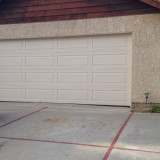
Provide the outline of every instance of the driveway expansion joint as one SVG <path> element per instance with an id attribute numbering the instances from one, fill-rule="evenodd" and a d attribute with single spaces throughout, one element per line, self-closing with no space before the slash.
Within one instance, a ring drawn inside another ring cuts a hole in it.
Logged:
<path id="1" fill-rule="evenodd" d="M 38 110 L 26 115 L 21 117 L 17 119 L 12 121 L 0 126 L 0 128 L 4 127 L 15 122 L 20 120 L 24 118 L 34 114 L 46 109 L 48 109 L 48 107 L 44 107 L 44 108 Z"/>
<path id="2" fill-rule="evenodd" d="M 124 129 L 131 118 L 133 116 L 134 112 L 130 113 L 130 114 L 126 120 L 123 125 L 120 129 L 119 131 L 113 140 L 111 144 L 104 157 L 103 160 L 107 160 L 114 147 L 114 146 L 119 138 Z"/>
<path id="3" fill-rule="evenodd" d="M 110 146 L 105 146 L 90 144 L 77 143 L 67 142 L 54 141 L 46 140 L 30 139 L 23 138 L 7 137 L 0 137 L 0 139 L 16 140 L 19 141 L 37 142 L 46 143 L 54 143 L 61 144 L 70 145 L 85 146 L 99 148 L 110 148 Z M 144 152 L 153 153 L 160 154 L 160 152 L 156 151 L 141 150 L 137 149 L 124 148 L 118 147 L 113 147 L 113 149 L 122 150 L 135 151 L 140 152 Z"/>

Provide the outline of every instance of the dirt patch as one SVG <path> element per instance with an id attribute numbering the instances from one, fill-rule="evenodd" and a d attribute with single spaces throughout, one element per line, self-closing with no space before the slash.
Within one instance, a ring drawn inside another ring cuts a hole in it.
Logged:
<path id="1" fill-rule="evenodd" d="M 62 119 L 58 118 L 56 119 L 46 119 L 45 122 L 53 123 L 57 123 Z"/>
<path id="2" fill-rule="evenodd" d="M 25 138 L 36 138 L 34 137 L 38 138 L 42 137 L 46 135 L 52 131 L 54 127 L 65 124 L 66 123 L 69 121 L 66 117 L 66 119 L 57 118 L 53 118 L 55 119 L 46 119 L 42 121 L 44 123 L 41 125 L 45 127 L 41 127 L 39 130 L 37 129 L 29 133 Z"/>
<path id="3" fill-rule="evenodd" d="M 147 113 L 151 113 L 151 108 L 146 108 L 142 107 L 144 108 L 134 108 L 130 111 L 132 112 L 136 112 Z"/>
<path id="4" fill-rule="evenodd" d="M 114 129 L 114 127 L 112 123 L 109 123 L 110 128 L 113 129 Z"/>
<path id="5" fill-rule="evenodd" d="M 148 104 L 148 108 L 146 108 L 146 104 L 144 103 L 134 103 L 133 102 L 131 111 L 134 112 L 138 112 L 147 113 L 151 111 L 151 104 Z"/>
<path id="6" fill-rule="evenodd" d="M 68 121 L 68 119 L 65 119 L 58 118 L 54 119 L 47 119 L 43 121 L 51 124 L 52 124 L 52 125 L 60 123 L 58 124 L 60 124 L 64 123 Z"/>

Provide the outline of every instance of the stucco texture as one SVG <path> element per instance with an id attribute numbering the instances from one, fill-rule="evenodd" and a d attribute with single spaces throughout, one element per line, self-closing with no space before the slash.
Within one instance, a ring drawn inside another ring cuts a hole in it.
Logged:
<path id="1" fill-rule="evenodd" d="M 131 97 L 133 103 L 144 103 L 145 99 L 143 94 L 145 91 L 149 91 L 149 101 L 155 103 L 160 103 L 160 14 L 148 14 L 144 15 L 139 15 L 129 16 L 115 17 L 99 18 L 79 20 L 58 21 L 41 23 L 23 24 L 0 25 L 0 40 L 13 39 L 40 38 L 53 37 L 79 36 L 88 35 L 114 34 L 132 33 L 132 90 Z"/>

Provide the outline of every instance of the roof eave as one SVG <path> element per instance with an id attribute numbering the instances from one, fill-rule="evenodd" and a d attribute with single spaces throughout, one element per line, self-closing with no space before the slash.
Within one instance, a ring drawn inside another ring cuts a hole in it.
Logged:
<path id="1" fill-rule="evenodd" d="M 148 4 L 156 8 L 160 9 L 160 0 L 140 0 L 140 1 Z"/>

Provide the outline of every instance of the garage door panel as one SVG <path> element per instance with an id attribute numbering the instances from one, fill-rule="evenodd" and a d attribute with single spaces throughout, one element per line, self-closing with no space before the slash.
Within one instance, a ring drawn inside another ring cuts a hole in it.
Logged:
<path id="1" fill-rule="evenodd" d="M 38 49 L 40 50 L 25 50 L 25 55 L 28 56 L 34 56 L 32 57 L 36 56 L 34 57 L 38 56 L 43 57 L 47 56 L 51 56 L 52 57 L 54 53 L 55 55 L 56 50 L 52 49 L 40 49 L 42 50 Z"/>
<path id="2" fill-rule="evenodd" d="M 23 41 L 19 40 L 13 40 L 15 41 L 11 40 L 6 40 L 8 41 L 0 41 L 0 53 L 4 53 L 1 51 L 9 51 L 18 50 L 22 50 L 23 48 Z"/>
<path id="3" fill-rule="evenodd" d="M 114 83 L 116 84 L 112 83 L 102 83 L 104 84 L 97 83 L 96 85 L 96 83 L 92 85 L 93 91 L 94 89 L 103 90 L 114 90 L 112 91 L 117 90 L 128 90 L 131 88 L 127 86 L 125 85 L 127 84 L 123 84 L 121 83 L 118 84 Z"/>
<path id="4" fill-rule="evenodd" d="M 79 49 L 82 48 L 88 48 L 89 41 L 88 38 L 80 37 L 76 37 L 72 38 L 68 38 L 58 39 L 58 49 L 70 49 L 75 48 L 73 49 L 77 48 Z"/>
<path id="5" fill-rule="evenodd" d="M 58 83 L 88 83 L 88 73 L 58 73 Z"/>
<path id="6" fill-rule="evenodd" d="M 93 73 L 93 83 L 125 83 L 126 81 L 126 73 Z"/>
<path id="7" fill-rule="evenodd" d="M 125 46 L 121 47 L 114 47 L 100 48 L 92 48 L 92 55 L 128 55 L 128 53 L 130 50 Z"/>
<path id="8" fill-rule="evenodd" d="M 87 89 L 88 90 L 92 88 L 94 86 L 92 84 L 88 83 L 61 83 L 57 85 L 58 90 L 59 89 L 60 89 L 64 90 L 63 89 L 67 90 L 71 89 L 76 90 L 86 90 Z"/>
<path id="9" fill-rule="evenodd" d="M 88 69 L 90 69 L 94 72 L 111 72 L 115 73 L 116 72 L 129 73 L 127 65 L 107 65 L 105 66 L 91 66 L 93 67 Z"/>
<path id="10" fill-rule="evenodd" d="M 54 64 L 54 58 L 52 57 L 26 57 L 26 66 L 53 66 Z"/>
<path id="11" fill-rule="evenodd" d="M 88 64 L 88 56 L 58 56 L 58 66 L 87 66 Z"/>
<path id="12" fill-rule="evenodd" d="M 93 58 L 93 65 L 95 66 L 99 66 L 114 65 L 125 65 L 126 63 L 126 56 L 124 55 L 94 55 Z"/>
<path id="13" fill-rule="evenodd" d="M 112 46 L 117 47 L 122 46 L 126 46 L 127 42 L 126 37 L 122 35 L 123 36 L 119 35 L 118 36 L 116 35 L 112 35 L 108 36 L 98 36 L 93 38 L 93 48 L 104 48 Z"/>
<path id="14" fill-rule="evenodd" d="M 26 89 L 26 99 L 40 99 L 38 100 L 45 99 L 52 99 L 50 100 L 54 99 L 54 94 L 55 96 L 54 91 L 55 90 L 45 89 Z"/>
<path id="15" fill-rule="evenodd" d="M 23 89 L 18 89 L 14 88 L 16 89 L 12 88 L 13 89 L 9 88 L 1 88 L 0 91 L 0 99 L 8 99 L 12 98 L 10 99 L 17 98 L 22 98 L 23 96 Z"/>
<path id="16" fill-rule="evenodd" d="M 55 79 L 54 81 L 55 77 L 54 79 L 54 73 L 26 73 L 26 82 L 29 83 L 54 83 Z"/>
<path id="17" fill-rule="evenodd" d="M 18 51 L 14 50 L 7 50 L 9 51 L 6 50 L 4 51 L 0 51 L 0 56 L 9 57 L 22 57 L 24 55 L 25 51 L 21 50 Z"/>
<path id="18" fill-rule="evenodd" d="M 11 67 L 16 66 L 22 66 L 23 65 L 23 61 L 22 57 L 1 57 L 0 60 L 0 66 L 4 67 L 9 66 L 13 66 Z"/>
<path id="19" fill-rule="evenodd" d="M 101 50 L 94 50 L 92 51 L 92 55 L 127 55 L 128 50 L 123 49 L 125 48 L 120 49 L 116 49 L 113 47 L 109 49 L 107 50 L 108 49 L 103 50 L 105 49 Z"/>
<path id="20" fill-rule="evenodd" d="M 46 90 L 44 89 L 51 90 L 49 89 L 54 90 L 57 88 L 57 83 L 25 83 L 25 88 L 28 89 L 39 89 Z"/>
<path id="21" fill-rule="evenodd" d="M 52 39 L 29 39 L 31 40 L 26 40 L 26 50 L 39 50 L 54 49 L 55 47 L 55 41 Z"/>
<path id="22" fill-rule="evenodd" d="M 126 100 L 126 92 L 124 91 L 106 91 L 98 90 L 94 90 L 93 93 L 93 100 L 98 101 L 118 101 L 125 102 Z"/>
<path id="23" fill-rule="evenodd" d="M 86 90 L 58 90 L 58 100 L 88 100 L 88 91 Z"/>
<path id="24" fill-rule="evenodd" d="M 21 73 L 15 73 L 9 72 L 11 73 L 3 72 L 5 73 L 0 73 L 0 82 L 22 82 L 23 78 L 23 74 Z"/>

